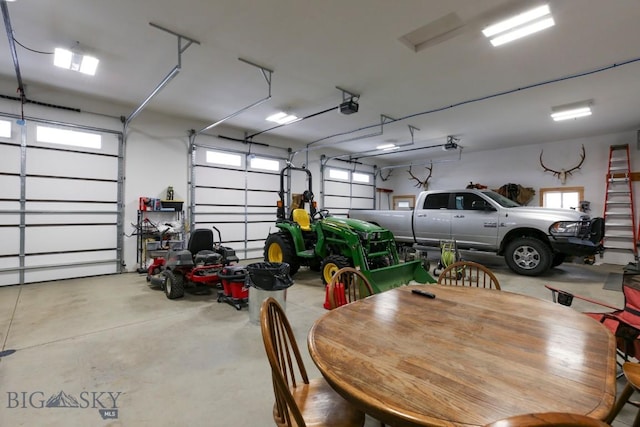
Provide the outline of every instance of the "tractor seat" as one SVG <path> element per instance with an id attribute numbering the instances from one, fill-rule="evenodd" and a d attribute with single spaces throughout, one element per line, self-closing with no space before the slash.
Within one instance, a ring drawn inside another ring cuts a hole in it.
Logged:
<path id="1" fill-rule="evenodd" d="M 309 215 L 305 209 L 294 209 L 292 215 L 293 221 L 297 223 L 302 231 L 311 231 L 310 220 Z"/>
<path id="2" fill-rule="evenodd" d="M 212 251 L 214 246 L 213 237 L 213 231 L 209 229 L 195 229 L 191 234 L 189 239 L 188 246 L 188 250 L 194 255 L 201 251 L 206 250 Z"/>

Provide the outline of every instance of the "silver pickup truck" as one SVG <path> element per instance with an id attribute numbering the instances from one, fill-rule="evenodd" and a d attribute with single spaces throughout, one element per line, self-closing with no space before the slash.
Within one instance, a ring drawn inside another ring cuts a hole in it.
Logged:
<path id="1" fill-rule="evenodd" d="M 601 243 L 604 233 L 604 221 L 600 218 L 591 218 L 583 213 L 567 209 L 552 209 L 537 207 L 523 207 L 491 190 L 466 190 L 426 191 L 419 193 L 414 210 L 349 210 L 349 217 L 363 220 L 379 225 L 392 231 L 398 244 L 403 245 L 431 246 L 438 247 L 441 241 L 455 239 L 458 248 L 493 252 L 504 257 L 510 269 L 521 275 L 537 276 L 562 263 L 569 256 L 588 256 L 603 252 Z"/>

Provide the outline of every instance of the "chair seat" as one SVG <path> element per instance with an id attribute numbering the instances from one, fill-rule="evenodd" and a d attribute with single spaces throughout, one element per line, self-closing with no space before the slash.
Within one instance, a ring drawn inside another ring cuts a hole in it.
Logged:
<path id="1" fill-rule="evenodd" d="M 310 380 L 309 384 L 300 384 L 296 387 L 290 387 L 293 396 L 302 414 L 307 427 L 359 427 L 364 425 L 365 417 L 363 412 L 358 411 L 331 388 L 331 386 L 322 378 L 316 378 Z M 277 414 L 274 407 L 274 419 Z M 296 421 L 292 417 L 292 422 Z"/>
<path id="2" fill-rule="evenodd" d="M 623 355 L 623 358 L 630 357 L 636 357 L 636 355 L 640 355 L 640 340 L 634 338 L 638 331 L 624 322 L 624 317 L 618 315 L 624 312 L 622 311 L 617 311 L 610 313 L 603 313 L 585 312 L 585 314 L 603 324 L 616 338 L 617 347 Z"/>
<path id="3" fill-rule="evenodd" d="M 623 366 L 623 371 L 626 378 L 631 385 L 636 389 L 640 389 L 640 364 L 636 363 L 625 363 Z"/>

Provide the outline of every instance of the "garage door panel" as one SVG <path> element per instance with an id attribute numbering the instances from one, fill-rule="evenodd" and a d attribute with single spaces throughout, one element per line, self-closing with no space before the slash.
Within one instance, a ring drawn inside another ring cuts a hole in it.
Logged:
<path id="1" fill-rule="evenodd" d="M 194 213 L 198 215 L 223 215 L 227 214 L 231 215 L 240 214 L 244 214 L 245 210 L 244 206 L 235 206 L 215 205 L 211 205 L 199 204 L 194 207 Z"/>
<path id="2" fill-rule="evenodd" d="M 248 226 L 248 238 L 252 240 L 255 239 L 265 239 L 269 235 L 271 231 L 275 231 L 276 227 L 272 224 L 268 223 L 249 223 Z"/>
<path id="3" fill-rule="evenodd" d="M 354 197 L 367 197 L 371 198 L 374 192 L 373 187 L 374 186 L 368 185 L 353 184 L 352 187 L 352 191 L 351 195 Z"/>
<path id="4" fill-rule="evenodd" d="M 20 173 L 21 157 L 21 152 L 19 144 L 14 146 L 10 145 L 0 144 L 0 171 L 7 173 L 13 173 L 18 174 Z"/>
<path id="5" fill-rule="evenodd" d="M 338 208 L 342 208 L 349 209 L 350 207 L 350 203 L 351 199 L 347 197 L 325 196 L 325 207 L 329 208 L 330 210 Z"/>
<path id="6" fill-rule="evenodd" d="M 20 226 L 20 218 L 19 214 L 15 214 L 0 214 L 0 224 L 1 228 L 9 226 Z M 12 210 L 19 210 L 19 207 L 7 207 L 7 209 Z M 6 208 L 0 207 L 1 210 Z M 2 242 L 3 245 L 6 242 Z"/>
<path id="7" fill-rule="evenodd" d="M 275 224 L 276 219 L 276 215 L 275 212 L 272 214 L 249 214 L 248 217 L 250 222 L 266 222 L 270 223 Z"/>
<path id="8" fill-rule="evenodd" d="M 276 207 L 279 196 L 274 192 L 269 192 L 253 191 L 249 190 L 247 195 L 248 199 L 248 203 L 249 207 L 253 205 L 254 206 L 272 206 Z"/>
<path id="9" fill-rule="evenodd" d="M 256 247 L 254 242 L 252 242 L 252 247 L 246 251 L 246 258 L 249 259 L 255 259 L 262 260 L 264 254 L 263 249 L 261 244 L 260 247 Z"/>
<path id="10" fill-rule="evenodd" d="M 369 199 L 351 199 L 351 209 L 374 209 L 373 204 L 373 200 Z"/>
<path id="11" fill-rule="evenodd" d="M 2 198 L 11 198 L 20 199 L 20 176 L 10 176 L 0 175 L 0 187 L 2 190 Z"/>
<path id="12" fill-rule="evenodd" d="M 25 253 L 53 252 L 113 248 L 117 247 L 117 237 L 112 225 L 96 226 L 83 225 L 81 226 L 37 226 L 27 227 L 25 235 Z"/>
<path id="13" fill-rule="evenodd" d="M 263 173 L 249 172 L 247 175 L 247 187 L 251 189 L 260 190 L 266 190 L 279 191 L 279 175 Z"/>
<path id="14" fill-rule="evenodd" d="M 26 182 L 26 195 L 27 199 L 72 200 L 82 200 L 117 201 L 117 186 L 112 182 L 102 182 L 78 180 L 27 177 Z"/>
<path id="15" fill-rule="evenodd" d="M 20 279 L 19 273 L 16 271 L 8 271 L 6 272 L 0 272 L 0 287 L 2 286 L 13 285 L 19 283 Z M 3 267 L 1 268 L 19 268 L 19 262 L 18 258 L 4 258 L 1 260 Z"/>
<path id="16" fill-rule="evenodd" d="M 104 264 L 99 264 L 87 266 L 66 266 L 63 268 L 53 268 L 47 269 L 29 270 L 25 272 L 25 283 L 33 283 L 57 280 L 101 275 L 114 274 L 118 273 L 115 261 L 114 263 Z"/>
<path id="17" fill-rule="evenodd" d="M 3 242 L 0 246 L 0 255 L 16 255 L 20 253 L 20 232 L 18 228 L 10 227 L 0 227 L 0 242 Z M 4 265 L 6 259 L 0 259 L 0 265 Z M 0 216 L 0 219 L 3 219 L 3 216 Z M 5 267 L 0 267 L 1 269 Z M 16 222 L 19 224 L 19 221 Z"/>
<path id="18" fill-rule="evenodd" d="M 354 209 L 374 209 L 373 202 L 373 200 L 369 199 L 362 199 L 354 198 L 352 199 L 351 200 L 351 208 Z"/>
<path id="19" fill-rule="evenodd" d="M 325 181 L 325 194 L 339 195 L 350 196 L 350 184 L 347 182 Z"/>
<path id="20" fill-rule="evenodd" d="M 70 214 L 62 212 L 58 213 L 51 212 L 45 215 L 28 215 L 25 222 L 27 226 L 48 224 L 52 225 L 77 224 L 108 224 L 115 225 L 117 221 L 117 217 L 116 214 L 94 214 L 90 215 L 82 214 Z"/>
<path id="21" fill-rule="evenodd" d="M 227 205 L 244 205 L 244 191 L 222 189 L 204 188 L 198 188 L 196 192 L 198 203 L 204 204 Z"/>
<path id="22" fill-rule="evenodd" d="M 117 205 L 113 202 L 98 203 L 76 202 L 40 202 L 26 201 L 26 210 L 49 211 L 57 212 L 62 211 L 79 211 L 94 212 L 99 211 L 112 212 L 113 215 L 117 214 Z"/>
<path id="23" fill-rule="evenodd" d="M 84 153 L 64 152 L 51 150 L 29 149 L 27 152 L 27 175 L 44 175 L 87 178 L 100 179 L 108 179 L 112 178 L 117 167 L 118 160 L 116 157 L 102 156 L 97 156 L 93 154 Z"/>
<path id="24" fill-rule="evenodd" d="M 244 171 L 238 170 L 239 171 L 234 170 L 213 168 L 207 167 L 197 168 L 196 175 L 196 181 L 198 185 L 210 187 L 222 187 L 244 189 L 245 185 Z"/>

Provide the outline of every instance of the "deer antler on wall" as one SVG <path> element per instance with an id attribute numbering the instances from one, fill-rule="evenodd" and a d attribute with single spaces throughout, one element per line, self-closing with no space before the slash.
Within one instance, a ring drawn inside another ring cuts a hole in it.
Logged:
<path id="1" fill-rule="evenodd" d="M 562 169 L 558 171 L 551 169 L 545 166 L 542 160 L 543 151 L 541 151 L 540 158 L 540 163 L 543 168 L 545 172 L 552 172 L 554 176 L 558 177 L 563 185 L 565 184 L 567 176 L 572 174 L 573 171 L 580 169 L 585 160 L 586 154 L 585 149 L 583 144 L 582 146 L 582 150 L 580 162 L 579 161 L 578 165 L 568 170 Z"/>
<path id="2" fill-rule="evenodd" d="M 377 175 L 380 177 L 383 182 L 388 180 L 391 176 L 393 171 L 393 169 L 389 169 L 389 171 L 385 178 L 385 176 L 383 176 L 383 172 L 382 169 L 381 169 L 377 171 Z"/>
<path id="3" fill-rule="evenodd" d="M 410 165 L 408 170 L 407 171 L 411 177 L 410 180 L 414 180 L 418 182 L 414 186 L 419 188 L 421 187 L 425 190 L 427 190 L 429 185 L 428 180 L 432 177 L 433 163 L 431 163 L 430 166 L 425 168 L 429 171 L 429 175 L 423 180 L 421 180 L 414 175 L 413 174 L 411 170 L 411 165 Z"/>

